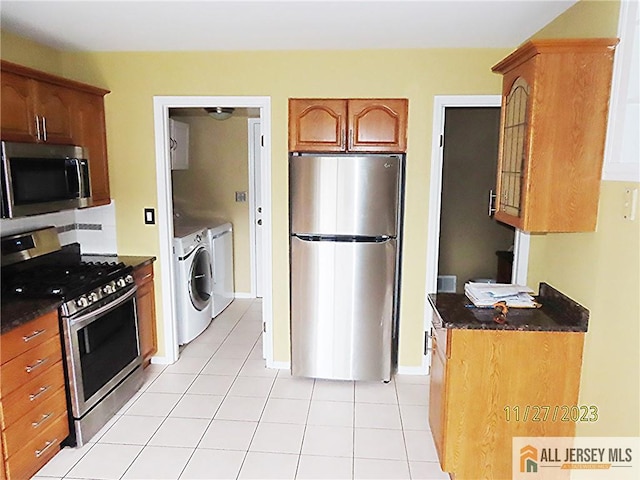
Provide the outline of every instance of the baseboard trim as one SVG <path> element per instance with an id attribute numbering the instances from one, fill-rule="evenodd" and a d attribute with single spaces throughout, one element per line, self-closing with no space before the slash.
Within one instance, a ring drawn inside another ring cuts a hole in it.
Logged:
<path id="1" fill-rule="evenodd" d="M 290 362 L 276 361 L 267 362 L 267 368 L 279 369 L 284 370 L 290 370 Z"/>
<path id="2" fill-rule="evenodd" d="M 428 376 L 428 367 L 418 366 L 399 366 L 397 374 L 402 375 L 417 375 Z"/>
<path id="3" fill-rule="evenodd" d="M 256 298 L 255 296 L 250 293 L 242 292 L 235 292 L 234 295 L 235 298 L 246 299 L 252 299 Z"/>
<path id="4" fill-rule="evenodd" d="M 171 362 L 169 358 L 165 356 L 153 356 L 150 360 L 151 364 L 169 365 L 173 363 L 174 362 Z"/>

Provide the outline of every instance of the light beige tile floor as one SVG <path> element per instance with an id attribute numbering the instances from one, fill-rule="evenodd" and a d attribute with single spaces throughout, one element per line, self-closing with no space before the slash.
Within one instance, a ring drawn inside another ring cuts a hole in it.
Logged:
<path id="1" fill-rule="evenodd" d="M 145 370 L 146 381 L 141 391 L 83 448 L 64 448 L 36 475 L 38 479 L 278 479 L 447 479 L 440 469 L 427 420 L 428 400 L 428 377 L 398 375 L 389 383 L 316 380 L 291 377 L 288 371 L 266 369 L 262 357 L 260 300 L 236 299 L 197 339 L 182 349 L 179 361 L 170 366 L 152 365 Z"/>

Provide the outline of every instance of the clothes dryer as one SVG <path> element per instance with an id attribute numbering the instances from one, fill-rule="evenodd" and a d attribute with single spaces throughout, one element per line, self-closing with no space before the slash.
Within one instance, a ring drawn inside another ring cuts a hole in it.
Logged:
<path id="1" fill-rule="evenodd" d="M 208 234 L 210 242 L 213 261 L 213 296 L 212 315 L 214 318 L 222 312 L 233 300 L 235 296 L 234 287 L 233 239 L 233 231 L 231 223 L 227 222 L 208 228 Z"/>

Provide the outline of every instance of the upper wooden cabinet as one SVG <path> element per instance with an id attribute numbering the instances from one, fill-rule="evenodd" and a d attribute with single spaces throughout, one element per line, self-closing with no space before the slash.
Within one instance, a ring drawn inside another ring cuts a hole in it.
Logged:
<path id="1" fill-rule="evenodd" d="M 408 99 L 289 99 L 289 151 L 310 152 L 350 152 L 359 153 L 394 152 L 401 153 L 406 151 L 406 139 L 408 108 Z"/>
<path id="2" fill-rule="evenodd" d="M 501 134 L 497 176 L 496 219 L 527 232 L 582 232 L 595 230 L 607 123 L 614 49 L 618 39 L 564 39 L 560 40 L 536 40 L 527 42 L 491 69 L 504 75 L 501 120 Z"/>
<path id="3" fill-rule="evenodd" d="M 71 126 L 73 113 L 74 91 L 59 85 L 38 81 L 26 76 L 14 74 L 6 70 L 4 61 L 2 67 L 2 140 L 7 140 L 27 142 L 44 142 L 56 144 L 73 144 Z"/>
<path id="4" fill-rule="evenodd" d="M 0 81 L 1 87 L 1 110 L 0 125 L 2 141 L 6 141 L 79 145 L 87 149 L 91 176 L 93 205 L 98 205 L 110 203 L 104 102 L 103 98 L 109 91 L 62 78 L 8 62 L 2 60 Z"/>
<path id="5" fill-rule="evenodd" d="M 85 92 L 77 92 L 73 120 L 73 139 L 75 144 L 81 145 L 88 150 L 93 205 L 107 204 L 110 202 L 109 178 L 106 137 L 106 129 L 103 97 Z"/>

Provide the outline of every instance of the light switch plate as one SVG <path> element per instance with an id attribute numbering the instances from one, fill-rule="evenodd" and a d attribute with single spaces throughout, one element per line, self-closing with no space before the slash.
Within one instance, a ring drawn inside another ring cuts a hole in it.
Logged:
<path id="1" fill-rule="evenodd" d="M 246 202 L 247 200 L 247 192 L 245 191 L 236 191 L 235 194 L 235 201 L 238 202 Z"/>
<path id="2" fill-rule="evenodd" d="M 155 210 L 152 208 L 145 208 L 144 211 L 144 223 L 150 225 L 155 224 Z"/>

